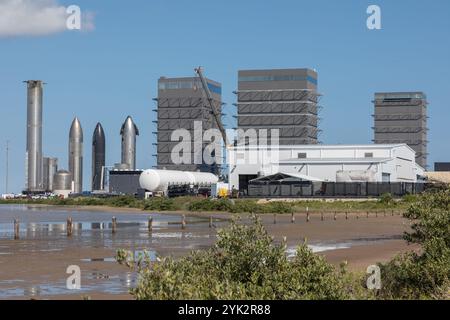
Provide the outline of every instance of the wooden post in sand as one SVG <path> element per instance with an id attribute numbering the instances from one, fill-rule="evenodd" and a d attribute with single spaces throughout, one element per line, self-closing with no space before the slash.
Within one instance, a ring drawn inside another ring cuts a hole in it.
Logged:
<path id="1" fill-rule="evenodd" d="M 73 230 L 73 221 L 71 217 L 68 217 L 67 222 L 67 228 L 66 226 L 67 231 L 67 235 L 68 237 L 72 236 Z"/>
<path id="2" fill-rule="evenodd" d="M 345 212 L 345 219 L 348 220 L 348 212 Z"/>
<path id="3" fill-rule="evenodd" d="M 19 221 L 18 219 L 14 219 L 14 239 L 17 240 L 20 238 L 20 226 Z"/>
<path id="4" fill-rule="evenodd" d="M 358 221 L 359 217 L 359 212 L 356 212 L 356 218 Z"/>
<path id="5" fill-rule="evenodd" d="M 152 228 L 153 218 L 151 217 L 149 217 L 148 222 L 148 232 L 152 232 Z"/>
<path id="6" fill-rule="evenodd" d="M 334 215 L 334 219 L 336 222 L 337 218 L 337 213 L 335 210 Z"/>
<path id="7" fill-rule="evenodd" d="M 275 212 L 273 215 L 273 224 L 276 224 L 277 222 L 276 218 L 277 216 Z"/>
<path id="8" fill-rule="evenodd" d="M 309 209 L 310 208 L 306 207 L 306 222 L 310 222 L 310 216 Z"/>
<path id="9" fill-rule="evenodd" d="M 213 218 L 211 215 L 209 218 L 209 228 L 213 228 Z"/>
<path id="10" fill-rule="evenodd" d="M 182 216 L 182 220 L 181 225 L 182 229 L 185 229 L 186 227 L 186 218 L 184 214 Z"/>
<path id="11" fill-rule="evenodd" d="M 113 217 L 112 220 L 112 233 L 115 234 L 117 230 L 117 221 L 116 217 Z"/>
<path id="12" fill-rule="evenodd" d="M 394 209 L 392 209 L 391 214 L 392 218 L 394 215 Z"/>
<path id="13" fill-rule="evenodd" d="M 291 217 L 291 223 L 295 223 L 295 217 L 294 212 L 292 212 Z"/>
<path id="14" fill-rule="evenodd" d="M 369 218 L 369 211 L 366 212 L 367 218 Z"/>
<path id="15" fill-rule="evenodd" d="M 324 221 L 324 214 L 325 213 L 321 212 L 321 221 Z"/>

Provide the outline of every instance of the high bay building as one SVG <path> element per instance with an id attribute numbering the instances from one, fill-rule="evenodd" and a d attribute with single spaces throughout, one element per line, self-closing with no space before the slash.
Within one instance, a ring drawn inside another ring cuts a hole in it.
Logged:
<path id="1" fill-rule="evenodd" d="M 422 179 L 425 170 L 415 163 L 415 151 L 405 144 L 373 144 L 369 145 L 303 145 L 281 146 L 237 146 L 230 149 L 229 182 L 232 187 L 240 191 L 245 195 L 250 185 L 259 180 L 265 180 L 269 182 L 277 182 L 275 186 L 279 189 L 286 185 L 295 185 L 300 186 L 306 183 L 342 183 L 346 184 L 357 183 L 383 183 L 387 185 L 394 183 L 416 183 Z M 297 193 L 292 194 L 302 195 Z"/>
<path id="2" fill-rule="evenodd" d="M 392 144 L 405 143 L 411 147 L 416 153 L 416 162 L 424 168 L 427 168 L 427 131 L 427 100 L 426 95 L 422 92 L 391 92 L 387 93 L 375 93 L 374 106 L 375 110 L 374 117 L 374 144 Z"/>
<path id="3" fill-rule="evenodd" d="M 317 72 L 309 69 L 277 69 L 275 70 L 242 70 L 238 72 L 237 109 L 237 128 L 242 130 L 255 129 L 267 129 L 270 144 L 270 129 L 279 129 L 279 145 L 302 145 L 317 144 L 319 131 L 318 126 L 318 105 L 319 95 L 317 91 Z M 238 144 L 248 144 L 253 142 L 244 141 L 242 135 L 238 140 Z"/>
<path id="4" fill-rule="evenodd" d="M 154 133 L 157 135 L 157 168 L 160 169 L 190 171 L 199 171 L 219 174 L 220 166 L 217 162 L 212 164 L 206 163 L 203 154 L 206 146 L 212 142 L 207 139 L 202 139 L 205 131 L 212 128 L 218 128 L 216 124 L 203 88 L 200 79 L 196 77 L 172 78 L 161 77 L 158 82 L 158 87 L 157 110 L 153 110 L 157 112 L 157 132 Z M 172 135 L 176 129 L 185 129 L 189 133 L 190 153 L 188 161 L 181 163 L 175 163 L 172 154 L 173 149 L 179 144 L 180 140 L 172 141 Z M 222 112 L 221 88 L 221 84 L 213 80 L 207 79 L 207 84 L 212 95 L 214 105 L 219 114 Z M 221 144 L 221 140 L 213 143 Z M 202 144 L 198 147 L 199 142 Z"/>

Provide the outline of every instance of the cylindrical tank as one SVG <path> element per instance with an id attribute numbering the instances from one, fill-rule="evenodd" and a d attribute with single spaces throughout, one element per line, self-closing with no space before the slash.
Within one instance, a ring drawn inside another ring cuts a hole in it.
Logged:
<path id="1" fill-rule="evenodd" d="M 47 191 L 52 191 L 53 189 L 53 182 L 54 176 L 57 171 L 58 165 L 58 160 L 59 159 L 55 158 L 44 157 L 43 160 L 43 182 L 44 190 Z"/>
<path id="2" fill-rule="evenodd" d="M 114 169 L 119 170 L 131 170 L 129 165 L 125 163 L 117 163 L 114 165 Z"/>
<path id="3" fill-rule="evenodd" d="M 26 81 L 27 85 L 27 134 L 26 157 L 26 189 L 29 191 L 43 191 L 43 179 L 42 132 L 42 115 L 43 109 L 42 105 L 43 89 L 43 82 L 39 80 L 31 80 Z"/>
<path id="4" fill-rule="evenodd" d="M 150 169 L 144 171 L 141 175 L 139 180 L 141 188 L 145 189 L 152 192 L 166 191 L 169 185 L 190 185 L 209 186 L 218 182 L 218 177 L 211 173 L 197 172 L 193 172 L 170 170 L 162 170 Z"/>
<path id="5" fill-rule="evenodd" d="M 71 190 L 72 184 L 72 176 L 70 172 L 65 170 L 60 170 L 55 173 L 53 180 L 53 187 L 52 191 L 63 190 Z"/>

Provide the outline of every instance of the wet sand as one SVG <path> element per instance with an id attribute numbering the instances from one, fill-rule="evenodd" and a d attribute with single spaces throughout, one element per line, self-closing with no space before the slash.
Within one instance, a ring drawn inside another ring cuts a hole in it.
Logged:
<path id="1" fill-rule="evenodd" d="M 216 227 L 221 228 L 227 226 L 230 215 L 222 213 L 189 213 L 187 229 L 181 230 L 179 213 L 154 214 L 155 228 L 149 234 L 145 224 L 150 214 L 139 210 L 100 208 L 58 208 L 56 212 L 45 213 L 45 221 L 53 217 L 56 222 L 64 222 L 68 210 L 77 222 L 95 219 L 108 222 L 114 214 L 118 219 L 119 225 L 116 235 L 112 235 L 108 224 L 99 229 L 87 227 L 83 224 L 83 229 L 75 230 L 73 237 L 67 238 L 64 229 L 59 229 L 55 226 L 23 232 L 20 240 L 12 240 L 9 231 L 0 229 L 0 299 L 81 299 L 88 296 L 92 299 L 133 299 L 126 291 L 135 285 L 135 276 L 127 268 L 112 261 L 117 249 L 121 248 L 134 251 L 149 250 L 161 256 L 173 255 L 177 256 L 186 255 L 189 251 L 210 247 L 215 241 L 216 229 L 210 229 L 208 219 L 211 214 L 214 218 Z M 365 215 L 350 213 L 347 220 L 344 214 L 339 214 L 335 221 L 332 213 L 325 214 L 322 222 L 320 214 L 311 213 L 308 223 L 305 214 L 295 214 L 295 223 L 291 223 L 291 215 L 277 215 L 275 225 L 273 215 L 260 215 L 270 235 L 279 243 L 286 236 L 289 249 L 292 250 L 306 238 L 309 244 L 330 262 L 337 265 L 343 261 L 347 261 L 349 270 L 365 271 L 368 266 L 377 262 L 385 262 L 397 254 L 418 248 L 406 244 L 400 237 L 409 227 L 409 222 L 398 216 L 372 214 L 368 219 Z M 65 281 L 68 276 L 65 272 L 68 265 L 79 265 L 82 272 L 82 292 L 68 291 L 65 287 Z M 0 225 L 18 213 L 5 212 L 0 206 Z M 27 212 L 26 219 L 37 219 L 36 214 Z M 248 215 L 241 215 L 243 223 L 248 221 Z M 120 223 L 128 219 L 134 223 Z"/>

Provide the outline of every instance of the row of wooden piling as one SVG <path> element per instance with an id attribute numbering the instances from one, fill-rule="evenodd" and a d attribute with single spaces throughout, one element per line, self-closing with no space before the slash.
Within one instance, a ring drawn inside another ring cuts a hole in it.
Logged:
<path id="1" fill-rule="evenodd" d="M 68 237 L 71 237 L 73 233 L 74 228 L 73 221 L 72 217 L 68 217 L 66 223 L 66 233 Z M 18 219 L 14 219 L 14 239 L 16 240 L 20 239 L 20 223 Z M 112 217 L 112 221 L 111 230 L 112 234 L 118 233 L 117 232 L 117 219 L 116 217 Z M 153 217 L 149 217 L 148 222 L 148 231 L 152 233 L 153 227 Z M 181 226 L 182 229 L 186 229 L 187 224 L 185 215 L 182 215 Z M 211 216 L 210 215 L 209 223 L 209 227 L 212 228 L 214 227 L 213 221 L 213 217 Z"/>
<path id="2" fill-rule="evenodd" d="M 67 217 L 66 228 L 68 238 L 73 235 L 73 221 L 71 217 Z M 20 224 L 18 219 L 14 219 L 14 239 L 20 239 Z M 112 225 L 111 230 L 114 235 L 117 231 L 117 218 L 112 216 Z M 186 216 L 183 214 L 181 218 L 181 227 L 183 230 L 186 229 L 187 224 L 186 220 Z M 153 217 L 149 217 L 148 222 L 148 231 L 152 233 L 153 227 Z M 213 218 L 211 215 L 209 218 L 209 228 L 215 227 L 213 222 Z M 310 222 L 310 213 L 308 208 L 306 211 L 306 222 Z M 295 224 L 296 220 L 295 213 L 291 213 L 291 223 Z M 334 211 L 333 216 L 333 220 L 337 220 L 338 211 Z M 277 214 L 273 214 L 273 223 L 276 224 L 277 222 Z M 321 212 L 321 221 L 325 221 L 324 212 Z M 349 218 L 348 212 L 345 212 L 345 219 L 348 220 Z M 368 210 L 366 213 L 366 218 L 370 218 L 370 213 Z M 359 213 L 356 213 L 356 219 L 360 219 Z M 391 211 L 391 216 L 395 216 L 394 210 Z M 388 212 L 384 211 L 384 217 L 387 217 L 387 213 Z M 375 212 L 375 217 L 378 217 L 379 212 Z"/>
<path id="3" fill-rule="evenodd" d="M 310 222 L 311 218 L 311 216 L 309 211 L 307 208 L 306 213 L 306 222 Z M 291 222 L 293 225 L 296 221 L 296 218 L 295 213 L 291 213 Z M 333 220 L 337 220 L 338 216 L 338 212 L 334 210 L 333 215 Z M 276 224 L 277 222 L 277 215 L 275 212 L 273 215 L 273 223 Z M 324 212 L 321 212 L 321 216 L 320 217 L 321 221 L 325 221 L 325 219 Z M 349 212 L 345 212 L 345 220 L 349 220 Z M 360 218 L 360 213 L 356 211 L 356 219 L 359 220 Z M 370 213 L 368 210 L 366 213 L 366 218 L 370 218 Z M 384 217 L 388 217 L 388 213 L 389 212 L 385 211 L 383 213 Z M 394 217 L 395 213 L 394 210 L 392 210 L 390 215 Z M 378 210 L 375 213 L 375 217 L 378 218 L 379 214 Z"/>

